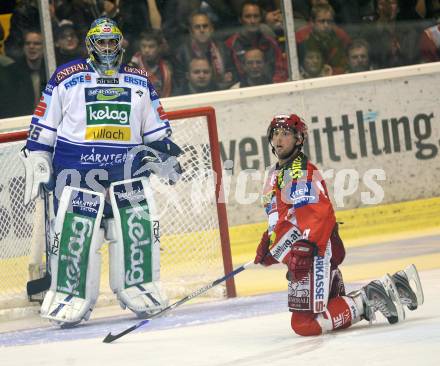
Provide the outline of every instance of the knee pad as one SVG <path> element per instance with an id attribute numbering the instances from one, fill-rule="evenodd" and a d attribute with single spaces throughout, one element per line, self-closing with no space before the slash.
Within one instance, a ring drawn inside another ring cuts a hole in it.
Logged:
<path id="1" fill-rule="evenodd" d="M 299 335 L 304 336 L 313 336 L 320 335 L 322 332 L 321 326 L 316 319 L 316 314 L 309 311 L 307 312 L 293 311 L 291 318 L 291 326 L 294 332 Z"/>
<path id="2" fill-rule="evenodd" d="M 112 206 L 114 218 L 105 220 L 106 236 L 109 241 L 110 286 L 120 302 L 122 308 L 128 308 L 139 316 L 144 316 L 158 311 L 167 306 L 168 301 L 160 285 L 160 256 L 159 223 L 157 219 L 152 193 L 145 178 L 139 178 L 112 183 L 109 190 L 109 194 Z"/>
<path id="3" fill-rule="evenodd" d="M 63 191 L 54 224 L 53 232 L 51 236 L 50 254 L 51 274 L 52 278 L 50 290 L 46 293 L 41 309 L 41 316 L 61 326 L 75 325 L 83 320 L 87 320 L 96 303 L 99 292 L 99 286 L 101 257 L 99 250 L 103 241 L 103 234 L 100 224 L 104 203 L 104 194 L 83 189 L 66 186 Z"/>

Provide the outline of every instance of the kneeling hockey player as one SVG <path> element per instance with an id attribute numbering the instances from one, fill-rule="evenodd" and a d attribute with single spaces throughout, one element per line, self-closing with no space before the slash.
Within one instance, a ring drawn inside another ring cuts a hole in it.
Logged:
<path id="1" fill-rule="evenodd" d="M 154 204 L 146 178 L 133 173 L 142 171 L 145 161 L 152 171 L 160 172 L 170 180 L 176 181 L 181 171 L 176 158 L 182 150 L 169 139 L 172 131 L 157 95 L 144 70 L 122 64 L 122 35 L 116 23 L 108 18 L 99 18 L 93 22 L 85 40 L 90 58 L 77 60 L 58 67 L 42 94 L 40 101 L 32 117 L 27 143 L 21 154 L 26 172 L 25 204 L 36 197 L 43 183 L 55 181 L 54 202 L 55 219 L 51 223 L 50 249 L 51 285 L 42 304 L 41 315 L 62 326 L 71 326 L 89 318 L 98 298 L 100 278 L 100 249 L 105 235 L 109 243 L 110 286 L 124 309 L 126 307 L 142 318 L 167 306 L 168 301 L 160 285 L 158 222 L 154 215 Z M 137 154 L 139 147 L 148 149 L 147 153 Z"/>
<path id="2" fill-rule="evenodd" d="M 402 304 L 413 310 L 423 303 L 423 292 L 415 266 L 411 266 L 404 270 L 371 282 L 359 290 L 346 295 L 342 275 L 338 268 L 345 256 L 344 246 L 339 236 L 333 208 L 328 196 L 326 185 L 318 170 L 301 151 L 304 141 L 307 136 L 307 126 L 296 114 L 275 116 L 269 125 L 267 136 L 273 151 L 278 160 L 269 177 L 265 187 L 264 196 L 265 209 L 268 216 L 268 229 L 263 235 L 257 250 L 255 262 L 267 266 L 276 263 L 285 263 L 288 268 L 288 305 L 291 312 L 291 327 L 298 335 L 307 336 L 318 335 L 335 329 L 346 328 L 362 319 L 373 320 L 376 311 L 380 311 L 391 324 L 403 320 L 405 315 Z"/>

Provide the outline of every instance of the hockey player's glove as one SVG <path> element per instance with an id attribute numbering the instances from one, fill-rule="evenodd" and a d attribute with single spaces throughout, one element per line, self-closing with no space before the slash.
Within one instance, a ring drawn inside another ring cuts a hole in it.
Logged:
<path id="1" fill-rule="evenodd" d="M 311 272 L 313 266 L 314 258 L 318 252 L 318 248 L 316 244 L 306 240 L 299 240 L 293 244 L 291 248 L 290 259 L 288 265 L 291 280 L 295 282 L 301 281 L 303 279 Z"/>
<path id="2" fill-rule="evenodd" d="M 175 156 L 170 156 L 160 152 L 147 152 L 146 156 L 142 160 L 149 172 L 158 176 L 158 177 L 168 179 L 169 184 L 174 185 L 180 178 L 182 173 L 182 169 L 180 164 Z"/>
<path id="3" fill-rule="evenodd" d="M 168 179 L 170 185 L 175 184 L 180 178 L 183 171 L 180 164 L 176 158 L 184 152 L 178 146 L 168 139 L 163 140 L 153 142 L 147 145 L 147 149 L 144 157 L 142 160 L 146 169 L 150 172 L 162 178 Z"/>
<path id="4" fill-rule="evenodd" d="M 261 240 L 257 248 L 256 252 L 256 256 L 254 260 L 255 265 L 256 264 L 261 264 L 264 266 L 268 266 L 273 264 L 278 263 L 273 257 L 271 254 L 269 250 L 270 241 L 267 230 L 265 231 L 262 236 Z"/>
<path id="5" fill-rule="evenodd" d="M 26 205 L 40 194 L 43 188 L 47 191 L 52 191 L 55 187 L 55 180 L 53 176 L 52 157 L 51 153 L 44 151 L 30 151 L 25 147 L 20 151 L 19 156 L 24 165 L 25 171 L 25 181 L 24 204 Z"/>

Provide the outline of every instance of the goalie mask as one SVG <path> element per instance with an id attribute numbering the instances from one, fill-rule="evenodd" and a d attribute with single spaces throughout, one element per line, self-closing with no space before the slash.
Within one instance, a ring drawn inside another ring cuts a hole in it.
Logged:
<path id="1" fill-rule="evenodd" d="M 272 148 L 272 152 L 276 155 L 275 150 L 272 144 L 273 133 L 275 129 L 281 128 L 292 131 L 300 141 L 300 144 L 293 147 L 291 155 L 298 153 L 301 150 L 305 140 L 307 137 L 307 125 L 298 115 L 294 114 L 289 115 L 285 114 L 277 115 L 271 121 L 267 131 L 267 137 Z"/>
<path id="2" fill-rule="evenodd" d="M 105 75 L 113 75 L 120 65 L 122 61 L 123 52 L 122 43 L 123 37 L 121 32 L 116 23 L 111 19 L 103 17 L 95 20 L 92 24 L 86 36 L 86 44 L 90 59 L 99 72 Z"/>

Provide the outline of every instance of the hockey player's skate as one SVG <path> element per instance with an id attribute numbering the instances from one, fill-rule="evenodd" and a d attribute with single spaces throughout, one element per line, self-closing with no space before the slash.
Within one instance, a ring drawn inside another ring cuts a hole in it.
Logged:
<path id="1" fill-rule="evenodd" d="M 391 277 L 388 274 L 379 280 L 374 280 L 360 290 L 364 303 L 364 312 L 363 317 L 371 323 L 375 318 L 375 312 L 379 310 L 391 325 L 398 322 L 404 320 L 405 316 L 402 304 L 399 300 L 398 291 Z"/>
<path id="2" fill-rule="evenodd" d="M 423 304 L 424 298 L 422 287 L 418 274 L 416 267 L 413 264 L 408 267 L 402 271 L 395 272 L 392 277 L 398 291 L 399 297 L 402 304 L 407 306 L 409 310 L 416 310 L 418 306 Z"/>

